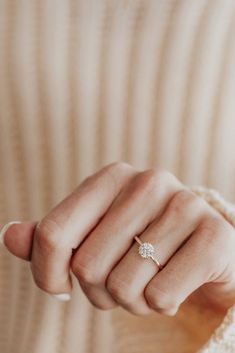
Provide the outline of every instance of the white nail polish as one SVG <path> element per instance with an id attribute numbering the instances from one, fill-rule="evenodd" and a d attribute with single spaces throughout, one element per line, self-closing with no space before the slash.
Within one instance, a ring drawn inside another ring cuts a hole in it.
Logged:
<path id="1" fill-rule="evenodd" d="M 19 224 L 23 222 L 19 221 L 12 221 L 10 222 L 9 222 L 2 227 L 0 231 L 0 244 L 3 246 L 5 246 L 4 241 L 4 237 L 6 232 L 10 226 L 14 224 Z"/>
<path id="2" fill-rule="evenodd" d="M 62 294 L 57 294 L 51 295 L 52 297 L 60 301 L 69 301 L 71 299 L 71 295 L 68 293 L 60 293 Z"/>

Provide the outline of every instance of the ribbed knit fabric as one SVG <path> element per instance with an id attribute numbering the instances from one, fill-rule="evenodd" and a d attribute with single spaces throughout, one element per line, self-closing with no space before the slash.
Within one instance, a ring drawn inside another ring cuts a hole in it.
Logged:
<path id="1" fill-rule="evenodd" d="M 39 220 L 57 203 L 71 192 L 84 178 L 105 164 L 118 160 L 126 161 L 141 169 L 162 165 L 187 184 L 202 184 L 219 190 L 231 201 L 235 202 L 235 98 L 235 2 L 231 0 L 120 0 L 113 1 L 94 0 L 0 0 L 0 224 L 15 220 Z M 88 301 L 75 280 L 72 302 L 59 303 L 36 287 L 32 279 L 28 263 L 18 260 L 1 248 L 0 253 L 0 353 L 195 353 L 204 345 L 223 319 L 208 309 L 198 308 L 186 302 L 175 317 L 166 317 L 157 313 L 146 317 L 137 317 L 119 308 L 108 312 L 95 309 Z M 234 346 L 226 344 L 220 347 L 213 340 L 206 352 L 235 352 Z"/>

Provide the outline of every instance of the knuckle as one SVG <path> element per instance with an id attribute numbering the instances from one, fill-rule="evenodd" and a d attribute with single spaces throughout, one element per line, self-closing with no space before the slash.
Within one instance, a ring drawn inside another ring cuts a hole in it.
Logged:
<path id="1" fill-rule="evenodd" d="M 106 287 L 108 291 L 114 299 L 115 301 L 119 302 L 121 301 L 122 303 L 124 299 L 125 301 L 126 294 L 125 294 L 123 289 L 119 282 L 111 276 L 111 277 L 109 276 Z"/>
<path id="2" fill-rule="evenodd" d="M 214 247 L 222 249 L 229 245 L 234 238 L 234 230 L 232 226 L 222 215 L 218 214 L 219 215 L 211 216 L 207 217 L 202 223 L 201 229 L 204 234 L 205 241 L 209 244 L 210 244 L 210 248 L 214 249 Z"/>
<path id="3" fill-rule="evenodd" d="M 231 244 L 234 244 L 233 237 L 234 239 L 234 232 L 231 225 L 221 216 L 220 215 L 216 216 L 211 216 L 202 222 L 198 235 L 200 244 L 201 251 L 206 251 L 206 255 L 208 260 L 207 265 L 213 274 L 221 270 L 222 267 L 226 265 L 227 261 L 227 256 L 221 256 L 221 254 L 230 254 L 231 250 Z"/>
<path id="4" fill-rule="evenodd" d="M 71 269 L 74 275 L 76 276 L 78 280 L 84 284 L 89 285 L 94 285 L 92 286 L 98 285 L 103 282 L 102 280 L 102 276 L 97 273 L 97 267 L 94 271 L 94 268 L 90 265 L 88 261 L 80 255 L 73 258 L 71 264 Z"/>
<path id="5" fill-rule="evenodd" d="M 50 218 L 46 218 L 42 220 L 44 221 L 39 222 L 35 230 L 35 239 L 40 248 L 49 253 L 55 251 L 55 249 L 57 249 L 65 246 L 62 235 L 62 230 L 60 226 L 59 226 L 57 222 Z"/>
<path id="6" fill-rule="evenodd" d="M 146 288 L 145 293 L 145 297 L 149 307 L 161 314 L 170 315 L 175 314 L 177 305 L 176 304 L 172 296 L 171 296 L 166 292 L 160 289 L 155 287 L 150 286 Z"/>
<path id="7" fill-rule="evenodd" d="M 167 170 L 161 169 L 151 168 L 139 173 L 138 178 L 138 185 L 140 189 L 144 191 L 148 194 L 156 194 L 159 190 L 159 189 L 163 188 L 166 183 L 172 175 Z"/>
<path id="8" fill-rule="evenodd" d="M 152 309 L 147 306 L 146 303 L 142 303 L 136 293 L 136 288 L 119 279 L 116 277 L 110 275 L 106 283 L 106 289 L 117 304 L 122 306 L 124 309 L 137 316 L 144 316 L 148 315 L 152 313 Z"/>
<path id="9" fill-rule="evenodd" d="M 204 233 L 204 237 L 208 242 L 213 244 L 214 243 L 218 241 L 219 241 L 222 237 L 224 241 L 224 232 L 227 231 L 227 227 L 228 229 L 226 222 L 223 218 L 224 217 L 216 216 L 208 216 L 202 223 L 202 228 L 201 228 Z"/>
<path id="10" fill-rule="evenodd" d="M 55 293 L 58 288 L 57 289 L 46 275 L 41 276 L 38 272 L 39 271 L 35 271 L 35 268 L 33 263 L 30 263 L 31 270 L 34 282 L 38 288 L 50 294 L 51 294 Z"/>
<path id="11" fill-rule="evenodd" d="M 173 198 L 173 202 L 174 200 L 177 204 L 180 203 L 180 204 L 185 203 L 195 202 L 198 198 L 196 194 L 187 189 L 182 189 L 175 193 L 175 194 Z"/>
<path id="12" fill-rule="evenodd" d="M 187 212 L 192 212 L 192 210 L 197 210 L 205 207 L 203 200 L 203 199 L 198 196 L 190 190 L 186 189 L 181 189 L 175 193 L 171 201 L 170 206 L 171 210 L 176 213 L 181 213 L 184 209 L 185 211 L 186 208 Z"/>
<path id="13" fill-rule="evenodd" d="M 116 161 L 106 166 L 105 168 L 111 170 L 126 170 L 133 169 L 133 168 L 129 163 L 122 161 Z"/>
<path id="14" fill-rule="evenodd" d="M 133 302 L 134 298 L 133 297 L 133 293 L 131 293 L 130 287 L 132 286 L 128 285 L 121 280 L 116 277 L 112 276 L 109 276 L 106 286 L 108 291 L 116 302 L 121 303 L 127 305 Z"/>
<path id="15" fill-rule="evenodd" d="M 53 294 L 53 288 L 50 284 L 50 283 L 44 280 L 38 279 L 39 278 L 34 278 L 34 281 L 38 288 L 39 288 L 44 291 L 48 293 Z"/>
<path id="16" fill-rule="evenodd" d="M 77 278 L 77 279 L 83 283 L 90 285 L 95 285 L 99 283 L 97 276 L 88 266 L 85 266 L 79 263 L 76 263 L 76 265 L 71 265 L 72 271 Z"/>
<path id="17" fill-rule="evenodd" d="M 106 177 L 106 181 L 104 181 L 114 187 L 114 189 L 116 189 L 120 187 L 120 180 L 122 180 L 122 177 L 120 176 L 124 176 L 125 177 L 133 174 L 134 169 L 132 166 L 125 162 L 121 162 L 117 161 L 119 162 L 114 162 L 106 166 L 102 169 L 101 174 L 103 174 L 104 173 Z"/>
<path id="18" fill-rule="evenodd" d="M 117 183 L 117 174 L 122 173 L 127 173 L 134 170 L 134 168 L 129 164 L 125 162 L 120 161 L 116 161 L 103 167 L 95 173 L 92 174 L 85 177 L 82 182 L 79 186 L 78 188 L 90 188 L 94 186 L 94 184 L 97 188 L 97 183 L 99 184 L 100 181 L 102 181 L 104 176 L 106 176 L 112 184 L 116 185 Z"/>

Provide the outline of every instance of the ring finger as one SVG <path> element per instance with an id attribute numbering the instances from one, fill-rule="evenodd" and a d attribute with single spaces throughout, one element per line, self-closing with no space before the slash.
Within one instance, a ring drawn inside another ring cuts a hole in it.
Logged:
<path id="1" fill-rule="evenodd" d="M 148 227 L 138 238 L 143 242 L 148 242 L 154 245 L 157 259 L 163 266 L 167 266 L 167 263 L 170 259 L 184 243 L 199 224 L 201 220 L 209 210 L 207 203 L 192 192 L 186 189 L 176 193 L 163 214 L 160 219 L 153 222 Z M 158 266 L 150 259 L 143 259 L 138 253 L 138 244 L 136 241 L 127 253 L 116 267 L 111 272 L 107 280 L 107 289 L 112 296 L 119 304 L 132 313 L 140 315 L 149 313 L 152 311 L 145 300 L 144 293 L 145 288 L 150 280 L 156 275 L 159 270 Z"/>

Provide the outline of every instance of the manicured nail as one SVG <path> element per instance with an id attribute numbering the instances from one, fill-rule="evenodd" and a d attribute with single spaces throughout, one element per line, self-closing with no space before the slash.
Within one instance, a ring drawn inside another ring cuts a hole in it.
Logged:
<path id="1" fill-rule="evenodd" d="M 69 301 L 71 299 L 71 295 L 68 293 L 63 293 L 61 294 L 57 294 L 51 295 L 52 297 L 60 301 Z"/>
<path id="2" fill-rule="evenodd" d="M 4 241 L 4 237 L 6 233 L 6 232 L 11 225 L 16 224 L 23 223 L 20 221 L 11 221 L 4 225 L 0 231 L 0 244 L 3 246 L 5 246 Z"/>

